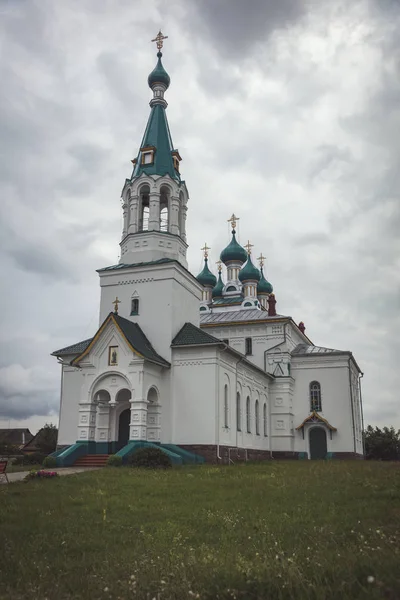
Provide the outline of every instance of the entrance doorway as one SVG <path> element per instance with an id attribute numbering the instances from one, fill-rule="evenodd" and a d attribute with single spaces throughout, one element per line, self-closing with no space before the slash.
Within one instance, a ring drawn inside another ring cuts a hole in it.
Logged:
<path id="1" fill-rule="evenodd" d="M 118 445 L 119 449 L 120 449 L 127 444 L 129 440 L 130 426 L 130 409 L 126 409 L 122 411 L 119 417 L 118 438 Z"/>
<path id="2" fill-rule="evenodd" d="M 315 427 L 310 430 L 309 434 L 310 454 L 310 459 L 325 459 L 327 454 L 327 442 L 326 431 L 321 427 Z"/>

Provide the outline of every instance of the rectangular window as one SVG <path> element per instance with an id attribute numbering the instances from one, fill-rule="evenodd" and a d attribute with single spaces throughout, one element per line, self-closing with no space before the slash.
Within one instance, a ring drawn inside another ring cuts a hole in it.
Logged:
<path id="1" fill-rule="evenodd" d="M 248 355 L 252 355 L 252 338 L 245 338 L 245 354 Z"/>
<path id="2" fill-rule="evenodd" d="M 144 155 L 143 156 L 142 160 L 143 164 L 151 164 L 153 161 L 153 152 L 146 152 L 142 154 Z"/>
<path id="3" fill-rule="evenodd" d="M 131 309 L 131 316 L 140 314 L 139 313 L 139 299 L 135 298 L 133 300 L 132 298 Z"/>

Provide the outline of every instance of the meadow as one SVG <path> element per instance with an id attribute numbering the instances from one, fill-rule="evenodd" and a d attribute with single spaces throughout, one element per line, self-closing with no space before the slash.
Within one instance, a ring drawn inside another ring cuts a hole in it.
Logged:
<path id="1" fill-rule="evenodd" d="M 152 472 L 129 468 L 111 468 L 44 481 L 33 481 L 0 486 L 0 600 L 38 599 L 42 600 L 87 599 L 263 599 L 311 599 L 400 598 L 400 465 L 395 463 L 321 461 L 271 462 L 217 468 L 209 465 Z"/>

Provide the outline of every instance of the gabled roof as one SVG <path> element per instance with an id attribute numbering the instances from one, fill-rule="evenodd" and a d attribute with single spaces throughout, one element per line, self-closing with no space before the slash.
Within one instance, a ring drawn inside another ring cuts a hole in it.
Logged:
<path id="1" fill-rule="evenodd" d="M 77 355 L 82 353 L 89 345 L 93 338 L 89 338 L 89 339 L 76 343 L 62 349 L 54 351 L 51 355 L 54 356 Z"/>
<path id="2" fill-rule="evenodd" d="M 222 344 L 223 342 L 215 337 L 209 334 L 197 327 L 193 324 L 188 322 L 184 324 L 184 325 L 172 341 L 171 346 L 201 345 L 206 344 Z"/>
<path id="3" fill-rule="evenodd" d="M 7 429 L 0 429 L 0 442 L 13 445 L 20 445 L 29 441 L 34 437 L 31 433 L 28 428 L 11 428 Z"/>
<path id="4" fill-rule="evenodd" d="M 107 317 L 93 338 L 78 343 L 58 351 L 52 353 L 52 355 L 59 356 L 77 353 L 77 355 L 70 364 L 78 364 L 90 351 L 97 340 L 98 340 L 108 323 L 113 322 L 124 337 L 134 353 L 146 360 L 150 361 L 165 367 L 170 367 L 170 363 L 161 357 L 156 351 L 138 324 L 126 319 L 115 313 L 111 312 Z M 79 348 L 81 348 L 80 352 L 72 352 L 71 349 Z"/>
<path id="5" fill-rule="evenodd" d="M 301 429 L 308 423 L 318 423 L 326 425 L 331 431 L 338 431 L 336 430 L 338 429 L 333 426 L 325 419 L 318 413 L 314 410 L 297 428 L 296 426 L 296 430 L 300 430 Z"/>

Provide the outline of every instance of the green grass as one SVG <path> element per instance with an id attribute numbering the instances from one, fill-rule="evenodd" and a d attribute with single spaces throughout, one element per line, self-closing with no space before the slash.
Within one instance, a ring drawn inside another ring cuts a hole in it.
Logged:
<path id="1" fill-rule="evenodd" d="M 160 472 L 148 472 L 125 468 L 106 469 L 44 481 L 33 481 L 0 487 L 0 600 L 38 599 L 43 600 L 133 598 L 156 600 L 199 598 L 278 599 L 300 598 L 309 599 L 400 598 L 400 466 L 393 463 L 297 461 L 226 467 L 183 468 Z"/>
<path id="2" fill-rule="evenodd" d="M 7 473 L 21 472 L 25 471 L 38 470 L 44 467 L 41 466 L 43 465 L 38 464 L 28 465 L 15 465 L 9 464 L 7 467 Z"/>

